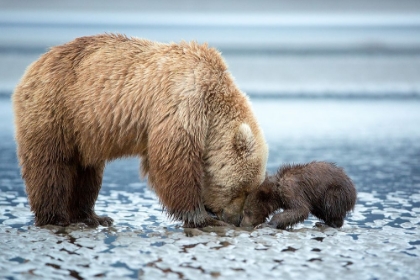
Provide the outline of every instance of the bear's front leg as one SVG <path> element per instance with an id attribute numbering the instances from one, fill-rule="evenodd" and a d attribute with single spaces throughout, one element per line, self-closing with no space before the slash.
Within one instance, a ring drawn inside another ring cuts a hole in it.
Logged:
<path id="1" fill-rule="evenodd" d="M 156 123 L 151 130 L 148 139 L 148 156 L 147 161 L 149 173 L 148 179 L 164 208 L 168 213 L 170 217 L 183 222 L 185 227 L 226 226 L 227 224 L 211 217 L 205 209 L 202 198 L 203 178 L 203 157 L 207 125 L 204 112 L 200 112 L 200 104 L 191 105 L 193 101 L 184 105 L 180 104 L 172 114 Z M 186 114 L 189 118 L 183 120 L 179 114 L 182 109 L 187 111 L 182 114 Z M 194 111 L 188 111 L 193 107 Z"/>

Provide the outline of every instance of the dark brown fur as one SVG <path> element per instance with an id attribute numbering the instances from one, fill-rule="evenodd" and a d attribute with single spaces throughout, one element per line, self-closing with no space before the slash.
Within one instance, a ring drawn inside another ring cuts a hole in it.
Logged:
<path id="1" fill-rule="evenodd" d="M 287 165 L 281 167 L 276 174 L 272 176 L 268 176 L 261 186 L 247 197 L 244 207 L 241 226 L 255 226 L 265 222 L 265 219 L 271 214 L 280 208 L 285 211 L 275 214 L 268 223 L 269 226 L 280 229 L 284 229 L 305 220 L 310 213 L 324 222 L 329 226 L 338 228 L 342 226 L 347 213 L 354 208 L 357 195 L 356 190 L 351 180 L 342 169 L 331 163 L 323 162 L 312 162 L 307 164 Z"/>

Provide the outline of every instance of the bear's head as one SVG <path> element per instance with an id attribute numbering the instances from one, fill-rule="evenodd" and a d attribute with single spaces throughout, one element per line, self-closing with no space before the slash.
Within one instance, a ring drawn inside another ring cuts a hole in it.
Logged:
<path id="1" fill-rule="evenodd" d="M 236 128 L 224 130 L 224 133 L 216 136 L 218 139 L 211 144 L 204 159 L 205 178 L 204 179 L 203 198 L 205 207 L 222 221 L 239 226 L 242 218 L 242 213 L 243 207 L 246 197 L 264 181 L 266 165 L 268 153 L 268 148 L 260 130 L 257 125 L 250 126 L 248 123 L 241 123 Z"/>

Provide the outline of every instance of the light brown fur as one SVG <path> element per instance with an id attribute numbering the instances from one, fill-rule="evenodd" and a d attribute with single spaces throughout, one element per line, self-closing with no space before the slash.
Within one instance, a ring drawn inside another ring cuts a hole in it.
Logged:
<path id="1" fill-rule="evenodd" d="M 18 154 L 29 200 L 37 225 L 52 224 L 66 225 L 72 222 L 83 222 L 93 225 L 111 225 L 112 219 L 99 217 L 94 213 L 94 206 L 101 184 L 103 169 L 107 161 L 126 156 L 140 156 L 142 160 L 142 174 L 147 175 L 150 184 L 172 218 L 183 220 L 186 226 L 221 225 L 207 214 L 205 208 L 212 212 L 225 221 L 238 223 L 246 195 L 263 181 L 267 156 L 267 146 L 247 98 L 236 86 L 221 56 L 215 49 L 195 43 L 165 44 L 117 35 L 105 35 L 80 37 L 66 44 L 52 48 L 29 67 L 13 94 Z"/>

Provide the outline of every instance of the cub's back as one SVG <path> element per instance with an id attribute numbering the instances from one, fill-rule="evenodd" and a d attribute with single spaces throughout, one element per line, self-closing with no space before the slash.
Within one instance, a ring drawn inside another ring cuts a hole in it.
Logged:
<path id="1" fill-rule="evenodd" d="M 280 168 L 276 175 L 276 180 L 280 185 L 281 188 L 289 189 L 295 193 L 304 196 L 312 197 L 313 199 L 322 195 L 326 189 L 332 186 L 336 186 L 346 190 L 354 188 L 350 179 L 341 168 L 332 163 L 316 161 L 304 164 L 285 165 Z"/>

